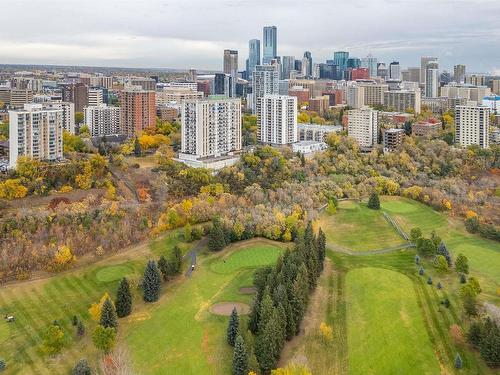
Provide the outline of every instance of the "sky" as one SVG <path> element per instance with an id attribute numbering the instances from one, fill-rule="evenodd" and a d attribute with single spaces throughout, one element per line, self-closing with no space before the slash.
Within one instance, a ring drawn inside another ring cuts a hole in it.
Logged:
<path id="1" fill-rule="evenodd" d="M 500 0 L 269 0 L 175 0 L 3 0 L 1 5 L 0 50 L 0 64 L 41 64 L 157 68 L 190 68 L 213 70 L 222 70 L 223 49 L 237 49 L 239 53 L 239 68 L 243 71 L 248 53 L 248 39 L 262 39 L 262 26 L 275 25 L 278 29 L 278 55 L 291 55 L 301 59 L 305 50 L 311 51 L 314 63 L 331 59 L 335 50 L 348 50 L 351 56 L 364 57 L 370 54 L 384 62 L 399 61 L 403 67 L 420 66 L 420 56 L 437 56 L 442 70 L 452 70 L 454 64 L 466 64 L 468 72 L 482 72 L 500 75 Z"/>

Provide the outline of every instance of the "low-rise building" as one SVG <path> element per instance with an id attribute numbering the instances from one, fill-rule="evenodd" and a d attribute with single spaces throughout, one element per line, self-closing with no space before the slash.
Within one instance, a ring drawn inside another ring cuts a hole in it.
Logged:
<path id="1" fill-rule="evenodd" d="M 292 144 L 292 151 L 295 153 L 305 154 L 309 154 L 321 151 L 327 149 L 328 145 L 324 142 L 320 141 L 307 140 L 309 141 L 302 141 L 295 143 Z"/>
<path id="2" fill-rule="evenodd" d="M 384 129 L 383 134 L 383 140 L 384 152 L 392 152 L 402 145 L 404 136 L 405 134 L 404 129 L 391 128 L 389 129 Z"/>
<path id="3" fill-rule="evenodd" d="M 322 96 L 309 99 L 309 107 L 308 109 L 317 113 L 321 116 L 322 115 L 329 110 L 329 107 L 330 97 L 325 95 L 326 96 Z"/>
<path id="4" fill-rule="evenodd" d="M 432 137 L 437 135 L 442 128 L 442 123 L 434 119 L 430 119 L 426 121 L 419 121 L 412 124 L 412 134 L 416 136 Z"/>
<path id="5" fill-rule="evenodd" d="M 318 141 L 316 142 L 326 141 L 329 134 L 334 133 L 340 133 L 344 127 L 340 126 L 323 125 L 311 124 L 298 124 L 298 141 Z"/>

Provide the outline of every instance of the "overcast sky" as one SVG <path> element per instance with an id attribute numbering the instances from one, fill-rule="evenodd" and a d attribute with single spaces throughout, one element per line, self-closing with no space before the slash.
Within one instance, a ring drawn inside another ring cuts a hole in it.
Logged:
<path id="1" fill-rule="evenodd" d="M 500 74 L 500 0 L 494 0 L 270 0 L 113 0 L 1 0 L 0 63 L 49 64 L 171 68 L 222 69 L 222 55 L 225 48 L 238 49 L 241 71 L 248 53 L 248 40 L 252 38 L 262 39 L 262 26 L 275 24 L 278 28 L 278 54 L 302 57 L 304 50 L 311 50 L 314 62 L 321 62 L 332 57 L 334 50 L 348 50 L 352 56 L 363 57 L 370 53 L 383 62 L 399 61 L 404 66 L 419 66 L 421 56 L 435 56 L 439 58 L 440 68 L 448 70 L 458 63 L 466 64 L 468 72 L 488 72 Z"/>

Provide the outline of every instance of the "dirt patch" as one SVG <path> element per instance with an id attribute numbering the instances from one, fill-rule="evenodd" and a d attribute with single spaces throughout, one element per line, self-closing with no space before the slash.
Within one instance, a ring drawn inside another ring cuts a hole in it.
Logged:
<path id="1" fill-rule="evenodd" d="M 254 287 L 243 287 L 239 289 L 239 292 L 242 294 L 252 294 L 256 293 L 256 288 Z"/>
<path id="2" fill-rule="evenodd" d="M 223 302 L 212 305 L 210 309 L 210 313 L 217 315 L 230 316 L 234 307 L 240 315 L 244 314 L 245 315 L 249 313 L 250 309 L 248 305 L 244 303 L 234 302 Z"/>

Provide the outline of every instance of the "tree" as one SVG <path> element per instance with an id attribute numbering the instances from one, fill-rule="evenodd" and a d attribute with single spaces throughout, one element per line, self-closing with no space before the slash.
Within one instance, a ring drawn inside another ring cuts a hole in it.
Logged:
<path id="1" fill-rule="evenodd" d="M 43 334 L 42 350 L 46 353 L 50 355 L 56 354 L 60 352 L 64 345 L 64 333 L 59 325 L 51 324 Z"/>
<path id="2" fill-rule="evenodd" d="M 116 334 L 116 330 L 111 327 L 105 327 L 98 325 L 94 331 L 92 336 L 92 340 L 96 348 L 103 351 L 106 354 L 110 353 L 115 344 Z"/>
<path id="3" fill-rule="evenodd" d="M 232 367 L 233 375 L 248 375 L 248 358 L 244 340 L 241 335 L 238 335 L 235 341 L 233 356 Z"/>
<path id="4" fill-rule="evenodd" d="M 4 359 L 2 358 L 0 358 L 0 372 L 3 372 L 6 368 L 6 363 Z"/>
<path id="5" fill-rule="evenodd" d="M 429 275 L 427 282 L 427 284 L 432 285 L 433 283 L 432 279 Z"/>
<path id="6" fill-rule="evenodd" d="M 422 236 L 422 232 L 420 228 L 416 227 L 414 228 L 412 228 L 410 232 L 410 238 L 412 242 L 417 242 Z"/>
<path id="7" fill-rule="evenodd" d="M 161 255 L 159 260 L 158 263 L 158 267 L 163 277 L 163 281 L 167 281 L 169 277 L 169 265 L 164 255 Z"/>
<path id="8" fill-rule="evenodd" d="M 145 302 L 156 302 L 159 298 L 161 283 L 161 275 L 159 270 L 156 264 L 152 259 L 148 263 L 144 273 L 144 279 L 143 283 L 144 293 L 143 298 Z"/>
<path id="9" fill-rule="evenodd" d="M 238 334 L 239 324 L 239 319 L 236 307 L 234 307 L 231 314 L 227 329 L 227 341 L 229 345 L 234 346 L 235 346 L 235 344 L 236 338 Z"/>
<path id="10" fill-rule="evenodd" d="M 277 316 L 276 312 L 274 312 L 257 337 L 255 350 L 258 362 L 262 372 L 267 374 L 272 369 L 276 367 L 277 359 L 281 348 L 277 347 L 278 327 Z"/>
<path id="11" fill-rule="evenodd" d="M 89 365 L 87 360 L 85 359 L 80 359 L 75 366 L 72 371 L 72 375 L 92 375 L 92 372 Z"/>
<path id="12" fill-rule="evenodd" d="M 124 277 L 120 282 L 117 292 L 117 296 L 115 304 L 116 308 L 116 312 L 118 317 L 122 318 L 130 315 L 132 308 L 132 297 L 128 280 Z"/>
<path id="13" fill-rule="evenodd" d="M 210 251 L 220 251 L 226 246 L 224 230 L 223 231 L 222 225 L 219 220 L 218 221 L 217 219 L 213 221 L 213 225 L 210 231 L 209 236 L 208 243 L 208 247 Z"/>
<path id="14" fill-rule="evenodd" d="M 479 226 L 479 221 L 477 216 L 474 216 L 470 217 L 465 220 L 465 227 L 468 232 L 473 233 L 477 233 L 479 229 L 480 225 Z"/>
<path id="15" fill-rule="evenodd" d="M 478 321 L 473 321 L 471 324 L 467 335 L 467 339 L 470 344 L 477 348 L 480 344 L 482 336 L 482 324 Z"/>
<path id="16" fill-rule="evenodd" d="M 455 270 L 459 273 L 464 274 L 469 274 L 468 258 L 464 255 L 460 253 L 456 259 L 455 262 Z"/>
<path id="17" fill-rule="evenodd" d="M 191 225 L 188 223 L 187 223 L 184 228 L 184 240 L 189 243 L 193 241 L 192 230 Z"/>
<path id="18" fill-rule="evenodd" d="M 113 303 L 110 298 L 107 298 L 104 303 L 101 310 L 100 325 L 101 325 L 106 328 L 111 327 L 115 329 L 118 327 L 117 315 L 114 304 Z"/>
<path id="19" fill-rule="evenodd" d="M 368 203 L 368 208 L 377 210 L 380 209 L 380 202 L 378 194 L 375 192 L 373 192 L 370 196 Z"/>
<path id="20" fill-rule="evenodd" d="M 445 257 L 442 255 L 438 255 L 440 256 L 437 256 L 434 262 L 434 266 L 440 273 L 444 273 L 448 272 L 448 264 Z"/>
<path id="21" fill-rule="evenodd" d="M 293 364 L 295 365 L 290 365 L 284 368 L 278 368 L 276 369 L 271 371 L 271 375 L 312 375 L 311 371 L 305 366 L 301 365 L 297 365 Z"/>
<path id="22" fill-rule="evenodd" d="M 454 367 L 457 369 L 461 369 L 463 366 L 462 358 L 461 357 L 459 353 L 458 352 L 455 358 L 454 365 Z"/>
<path id="23" fill-rule="evenodd" d="M 28 194 L 28 189 L 22 184 L 21 179 L 8 179 L 3 182 L 0 182 L 0 199 L 4 198 L 8 200 L 19 199 L 24 197 Z"/>
<path id="24" fill-rule="evenodd" d="M 83 337 L 85 333 L 85 329 L 84 325 L 82 321 L 79 321 L 77 327 L 77 334 L 79 337 Z"/>
<path id="25" fill-rule="evenodd" d="M 177 245 L 173 247 L 171 257 L 172 271 L 172 275 L 176 275 L 180 273 L 182 268 L 182 262 L 183 258 L 181 249 L 180 249 Z"/>
<path id="26" fill-rule="evenodd" d="M 415 256 L 415 264 L 418 265 L 420 264 L 420 258 L 417 253 Z"/>
<path id="27" fill-rule="evenodd" d="M 136 137 L 134 141 L 134 155 L 138 157 L 142 155 L 142 150 L 141 145 L 137 137 Z"/>
<path id="28" fill-rule="evenodd" d="M 479 348 L 481 356 L 490 367 L 496 367 L 500 365 L 500 329 L 496 323 L 489 318 L 487 318 L 484 324 L 483 336 L 480 342 Z"/>
<path id="29" fill-rule="evenodd" d="M 441 241 L 437 248 L 437 254 L 444 256 L 446 260 L 448 267 L 451 267 L 452 265 L 452 261 L 451 256 L 448 250 L 448 249 L 443 241 Z"/>

